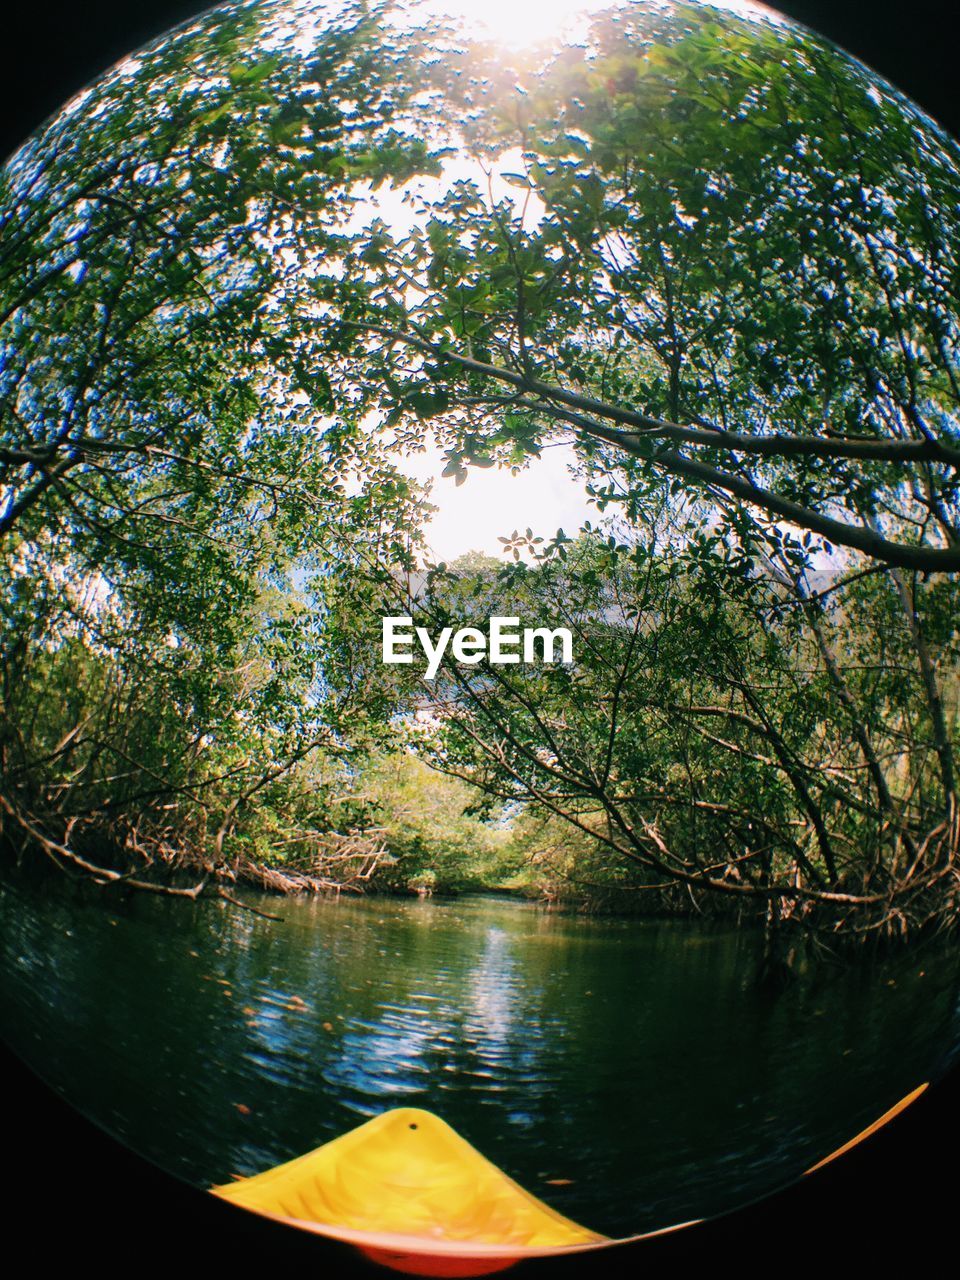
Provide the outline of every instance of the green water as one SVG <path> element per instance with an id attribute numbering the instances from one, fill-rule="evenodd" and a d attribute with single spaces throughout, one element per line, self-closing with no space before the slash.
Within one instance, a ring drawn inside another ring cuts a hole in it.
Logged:
<path id="1" fill-rule="evenodd" d="M 118 907 L 6 883 L 0 890 L 3 1032 L 11 1047 L 88 1116 L 169 1171 L 201 1187 L 263 1169 L 320 1144 L 393 1105 L 434 1109 L 507 1172 L 562 1211 L 606 1233 L 623 1234 L 709 1214 L 748 1200 L 800 1173 L 941 1067 L 960 1040 L 957 952 L 930 948 L 892 962 L 821 972 L 775 996 L 754 983 L 757 940 L 750 932 L 708 931 L 683 922 L 585 919 L 506 900 L 261 900 L 259 905 L 283 912 L 282 924 L 260 919 L 222 902 L 193 904 L 142 897 Z"/>

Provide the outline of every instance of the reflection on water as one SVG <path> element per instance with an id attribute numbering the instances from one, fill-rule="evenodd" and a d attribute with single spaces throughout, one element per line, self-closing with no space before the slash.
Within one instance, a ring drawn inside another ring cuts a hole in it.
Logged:
<path id="1" fill-rule="evenodd" d="M 434 1109 L 516 1179 L 570 1216 L 606 1233 L 623 1234 L 722 1210 L 782 1183 L 838 1145 L 941 1066 L 960 1038 L 957 952 L 927 948 L 911 957 L 819 975 L 774 998 L 755 987 L 756 939 L 748 933 L 705 931 L 687 923 L 579 919 L 500 899 L 284 901 L 282 925 L 228 906 L 142 899 L 111 908 L 6 884 L 0 891 L 4 1034 L 12 1046 L 80 1109 L 159 1164 L 200 1186 L 262 1169 L 310 1149 L 390 1106 L 408 1104 Z"/>

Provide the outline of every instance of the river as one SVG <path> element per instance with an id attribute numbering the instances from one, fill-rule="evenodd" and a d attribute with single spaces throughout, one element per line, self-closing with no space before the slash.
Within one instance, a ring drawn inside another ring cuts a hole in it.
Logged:
<path id="1" fill-rule="evenodd" d="M 499 1166 L 560 1211 L 599 1231 L 618 1236 L 715 1213 L 782 1185 L 858 1131 L 919 1083 L 941 1070 L 960 1042 L 957 950 L 929 946 L 892 960 L 823 967 L 776 994 L 756 986 L 757 935 L 685 922 L 581 917 L 506 899 L 476 897 L 452 901 L 380 898 L 249 900 L 284 917 L 268 921 L 219 901 L 193 904 L 142 895 L 120 905 L 8 881 L 0 884 L 3 1032 L 9 1044 L 62 1095 L 135 1150 L 199 1188 L 255 1172 L 312 1148 L 391 1106 L 413 1105 L 435 1110 Z"/>

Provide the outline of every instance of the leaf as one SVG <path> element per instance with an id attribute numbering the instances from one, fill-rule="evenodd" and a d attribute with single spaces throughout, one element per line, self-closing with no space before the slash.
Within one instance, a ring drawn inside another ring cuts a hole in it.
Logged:
<path id="1" fill-rule="evenodd" d="M 279 60 L 275 55 L 254 63 L 241 63 L 235 64 L 229 68 L 228 74 L 231 84 L 237 87 L 246 86 L 252 86 L 260 83 L 272 74 L 279 64 Z"/>

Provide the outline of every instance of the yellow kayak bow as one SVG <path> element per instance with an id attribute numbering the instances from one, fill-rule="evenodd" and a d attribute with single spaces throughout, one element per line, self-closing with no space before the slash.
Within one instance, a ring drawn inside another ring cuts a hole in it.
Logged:
<path id="1" fill-rule="evenodd" d="M 350 1244 L 380 1264 L 410 1274 L 443 1277 L 479 1276 L 503 1270 L 524 1259 L 599 1249 L 668 1233 L 693 1223 L 680 1223 L 660 1230 L 615 1240 L 594 1232 L 566 1218 L 522 1188 L 477 1151 L 441 1119 L 424 1109 L 393 1109 L 305 1155 L 256 1175 L 210 1189 L 214 1194 L 241 1207 L 295 1227 Z M 860 1133 L 807 1171 L 813 1172 L 850 1149 L 899 1114 L 925 1090 L 922 1084 Z"/>
<path id="2" fill-rule="evenodd" d="M 393 1109 L 307 1154 L 255 1176 L 212 1189 L 216 1195 L 243 1207 L 359 1246 L 371 1258 L 409 1273 L 442 1276 L 482 1275 L 503 1269 L 522 1258 L 603 1244 L 606 1238 L 562 1216 L 509 1178 L 438 1117 L 423 1109 Z"/>

